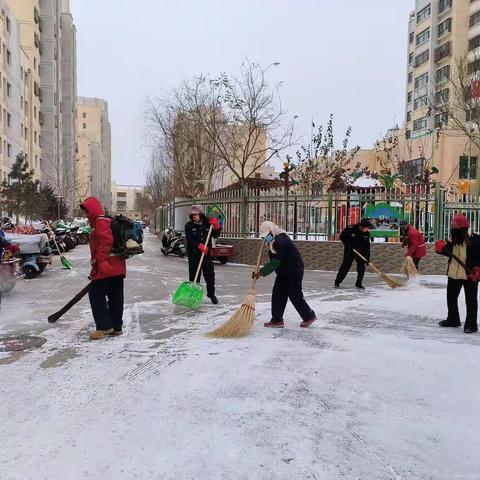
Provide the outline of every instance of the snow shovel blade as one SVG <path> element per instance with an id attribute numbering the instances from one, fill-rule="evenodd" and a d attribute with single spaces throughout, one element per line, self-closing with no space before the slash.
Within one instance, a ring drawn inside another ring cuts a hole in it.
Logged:
<path id="1" fill-rule="evenodd" d="M 178 288 L 174 294 L 172 299 L 172 303 L 176 305 L 184 306 L 192 309 L 196 309 L 203 303 L 204 293 L 204 286 L 201 284 L 193 282 L 183 282 Z"/>
<path id="2" fill-rule="evenodd" d="M 72 269 L 74 268 L 73 264 L 66 258 L 67 257 L 61 256 L 61 262 L 64 267 L 68 269 Z"/>

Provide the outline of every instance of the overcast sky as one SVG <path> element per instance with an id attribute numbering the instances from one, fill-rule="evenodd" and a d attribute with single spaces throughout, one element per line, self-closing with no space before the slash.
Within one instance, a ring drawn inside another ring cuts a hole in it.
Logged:
<path id="1" fill-rule="evenodd" d="M 283 80 L 282 103 L 291 115 L 298 115 L 299 134 L 304 135 L 307 143 L 312 116 L 317 123 L 325 123 L 331 112 L 334 116 L 339 139 L 348 125 L 353 127 L 352 144 L 370 148 L 379 135 L 395 123 L 403 123 L 404 111 L 407 21 L 414 4 L 413 0 L 138 0 L 70 0 L 77 31 L 78 53 L 78 92 L 80 96 L 100 97 L 108 100 L 112 135 L 112 179 L 122 184 L 143 184 L 145 156 L 142 150 L 141 119 L 142 104 L 147 96 L 158 94 L 186 78 L 202 73 L 237 72 L 243 59 L 247 57 L 266 66 L 273 62 L 281 62 L 272 72 L 272 81 Z"/>

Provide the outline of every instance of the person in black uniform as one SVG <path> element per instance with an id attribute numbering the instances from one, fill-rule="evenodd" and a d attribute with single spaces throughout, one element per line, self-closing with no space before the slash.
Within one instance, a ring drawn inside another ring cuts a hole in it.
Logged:
<path id="1" fill-rule="evenodd" d="M 273 223 L 266 221 L 259 227 L 260 235 L 269 245 L 269 262 L 258 271 L 257 278 L 264 277 L 275 271 L 277 275 L 273 288 L 271 301 L 272 317 L 271 321 L 263 325 L 269 328 L 284 328 L 283 315 L 289 298 L 302 319 L 300 326 L 304 328 L 309 327 L 316 319 L 315 313 L 305 301 L 302 290 L 302 283 L 304 272 L 304 265 L 301 255 L 294 243 L 286 233 Z"/>
<path id="2" fill-rule="evenodd" d="M 357 274 L 356 287 L 360 289 L 364 290 L 363 282 L 366 266 L 366 262 L 356 255 L 353 250 L 358 251 L 368 262 L 370 258 L 370 230 L 371 224 L 369 219 L 362 219 L 358 225 L 349 226 L 343 230 L 340 236 L 340 240 L 344 245 L 344 257 L 336 278 L 334 286 L 338 288 L 347 275 L 351 267 L 354 260 L 356 260 L 357 266 Z"/>
<path id="3" fill-rule="evenodd" d="M 205 253 L 202 266 L 203 275 L 207 286 L 207 295 L 213 304 L 218 304 L 218 300 L 215 294 L 215 275 L 212 257 L 208 255 L 208 251 L 211 245 L 211 239 L 219 237 L 221 230 L 221 225 L 216 217 L 207 218 L 199 206 L 192 206 L 190 216 L 190 220 L 185 226 L 185 231 L 187 246 L 189 269 L 189 280 L 194 282 L 195 276 L 202 253 Z M 206 242 L 210 225 L 214 226 L 208 246 Z"/>

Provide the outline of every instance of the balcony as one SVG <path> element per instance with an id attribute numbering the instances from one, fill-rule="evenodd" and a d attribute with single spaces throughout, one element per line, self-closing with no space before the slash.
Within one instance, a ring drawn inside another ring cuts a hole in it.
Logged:
<path id="1" fill-rule="evenodd" d="M 436 48 L 434 52 L 434 59 L 435 63 L 437 63 L 446 58 L 451 56 L 451 42 L 448 42 Z"/>

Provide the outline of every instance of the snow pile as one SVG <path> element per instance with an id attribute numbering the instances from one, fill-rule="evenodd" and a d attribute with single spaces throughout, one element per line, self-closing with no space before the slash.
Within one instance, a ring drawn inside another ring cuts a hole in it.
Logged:
<path id="1" fill-rule="evenodd" d="M 360 177 L 357 179 L 355 181 L 352 185 L 352 186 L 362 188 L 371 188 L 381 186 L 381 184 L 378 180 L 368 177 L 363 176 L 365 177 Z"/>

